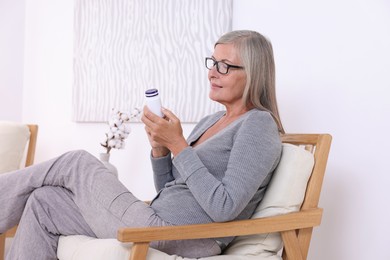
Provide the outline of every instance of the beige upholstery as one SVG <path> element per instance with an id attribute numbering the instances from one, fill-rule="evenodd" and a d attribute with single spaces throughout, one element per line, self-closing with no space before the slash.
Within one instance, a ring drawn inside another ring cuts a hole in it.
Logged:
<path id="1" fill-rule="evenodd" d="M 27 167 L 33 163 L 34 159 L 38 128 L 37 125 L 29 125 L 12 122 L 0 121 L 0 174 L 18 169 L 22 167 Z M 0 260 L 4 260 L 4 250 L 6 237 L 14 236 L 13 235 L 16 229 L 14 227 L 5 234 L 0 235 Z"/>
<path id="2" fill-rule="evenodd" d="M 170 256 L 157 250 L 148 248 L 149 241 L 169 239 L 185 239 L 207 237 L 237 236 L 225 251 L 223 255 L 205 258 L 202 260 L 248 260 L 253 259 L 274 260 L 282 258 L 280 251 L 284 252 L 283 259 L 306 259 L 310 242 L 313 227 L 320 225 L 322 210 L 317 207 L 331 141 L 330 135 L 298 134 L 283 135 L 283 146 L 282 157 L 264 197 L 251 220 L 174 227 L 146 228 L 125 228 L 118 231 L 118 240 L 127 243 L 122 243 L 114 239 L 99 239 L 82 236 L 69 236 L 60 238 L 57 255 L 60 260 L 73 260 L 90 259 L 101 260 L 105 259 L 120 260 L 130 259 L 137 260 L 190 260 L 177 256 Z M 127 242 L 136 242 L 135 249 L 133 244 Z"/>

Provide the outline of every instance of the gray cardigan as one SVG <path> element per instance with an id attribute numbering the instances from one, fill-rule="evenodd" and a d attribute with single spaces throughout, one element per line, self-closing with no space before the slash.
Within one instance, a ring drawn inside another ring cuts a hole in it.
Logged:
<path id="1" fill-rule="evenodd" d="M 281 154 L 281 143 L 277 127 L 272 117 L 268 112 L 252 109 L 243 115 L 212 137 L 193 148 L 189 146 L 172 159 L 170 154 L 164 157 L 156 158 L 151 158 L 154 174 L 155 186 L 158 193 L 150 205 L 162 219 L 174 225 L 182 225 L 215 222 L 222 222 L 239 219 L 249 219 L 263 196 L 273 172 L 279 161 Z M 224 115 L 224 111 L 220 111 L 203 119 L 197 124 L 187 140 L 189 145 L 196 141 L 206 130 L 214 124 Z M 228 243 L 232 239 L 227 239 L 223 242 Z"/>

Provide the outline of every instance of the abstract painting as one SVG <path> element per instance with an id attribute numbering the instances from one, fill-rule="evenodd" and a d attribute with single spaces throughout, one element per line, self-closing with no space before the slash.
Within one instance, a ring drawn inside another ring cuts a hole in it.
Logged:
<path id="1" fill-rule="evenodd" d="M 209 87 L 204 59 L 212 54 L 215 42 L 223 34 L 231 30 L 232 12 L 232 0 L 76 0 L 75 4 L 74 23 L 74 73 L 72 114 L 74 122 L 102 122 L 108 120 L 112 107 L 124 111 L 130 111 L 135 107 L 142 108 L 144 104 L 144 92 L 151 87 L 159 90 L 163 106 L 171 110 L 184 122 L 196 122 L 204 116 L 222 109 L 220 105 L 210 101 L 208 97 Z"/>

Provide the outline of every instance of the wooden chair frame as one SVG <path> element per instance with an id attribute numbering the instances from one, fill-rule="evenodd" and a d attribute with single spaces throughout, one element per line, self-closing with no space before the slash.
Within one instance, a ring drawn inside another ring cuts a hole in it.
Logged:
<path id="1" fill-rule="evenodd" d="M 26 156 L 25 167 L 27 167 L 33 164 L 34 162 L 36 146 L 37 141 L 38 129 L 38 125 L 33 124 L 29 124 L 27 125 L 28 127 L 30 132 L 30 136 L 28 144 Z M 5 249 L 5 239 L 8 237 L 13 237 L 15 234 L 17 227 L 18 226 L 15 226 L 3 234 L 0 234 L 0 260 L 3 260 L 5 256 L 4 257 Z"/>
<path id="2" fill-rule="evenodd" d="M 134 228 L 122 228 L 118 230 L 117 239 L 122 242 L 133 242 L 129 259 L 132 260 L 146 260 L 150 242 L 161 240 L 176 240 L 223 237 L 249 235 L 265 233 L 280 232 L 283 242 L 283 260 L 306 260 L 308 253 L 311 238 L 314 226 L 320 226 L 323 210 L 318 205 L 329 152 L 332 138 L 330 134 L 286 134 L 281 136 L 283 143 L 288 143 L 305 147 L 305 149 L 313 153 L 315 161 L 311 176 L 308 183 L 303 203 L 299 212 L 292 213 L 271 217 L 219 223 L 202 224 L 182 226 L 160 227 Z"/>

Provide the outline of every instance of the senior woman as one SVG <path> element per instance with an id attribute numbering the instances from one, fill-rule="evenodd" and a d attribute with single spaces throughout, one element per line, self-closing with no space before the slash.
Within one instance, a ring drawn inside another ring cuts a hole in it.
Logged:
<path id="1" fill-rule="evenodd" d="M 142 119 L 152 148 L 151 160 L 157 194 L 149 206 L 139 200 L 121 183 L 93 156 L 84 151 L 72 151 L 52 160 L 0 176 L 0 234 L 19 222 L 19 226 L 7 259 L 56 259 L 56 252 L 59 236 L 80 234 L 100 238 L 115 238 L 118 228 L 125 226 L 133 227 L 179 225 L 249 219 L 261 199 L 280 158 L 281 146 L 279 135 L 283 130 L 279 117 L 275 94 L 275 73 L 272 47 L 269 41 L 259 33 L 252 31 L 233 31 L 222 36 L 215 45 L 213 55 L 205 59 L 210 85 L 209 99 L 224 105 L 225 109 L 202 119 L 186 140 L 183 135 L 180 120 L 168 109 L 162 109 L 165 118 L 160 118 L 145 107 Z M 167 253 L 190 257 L 202 257 L 220 254 L 233 238 L 227 238 L 153 242 L 151 246 Z"/>

